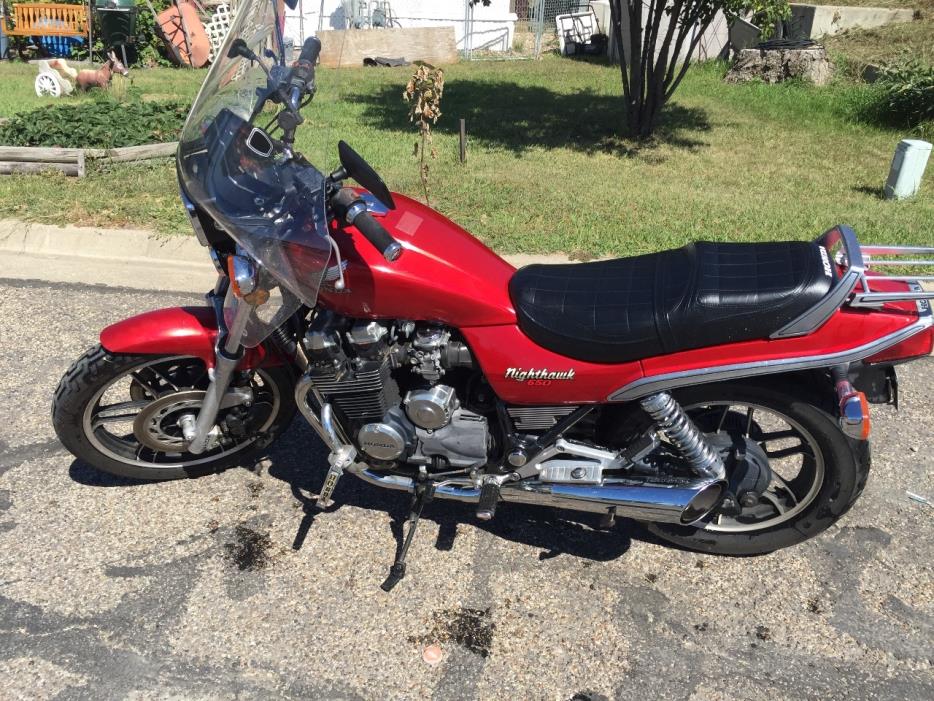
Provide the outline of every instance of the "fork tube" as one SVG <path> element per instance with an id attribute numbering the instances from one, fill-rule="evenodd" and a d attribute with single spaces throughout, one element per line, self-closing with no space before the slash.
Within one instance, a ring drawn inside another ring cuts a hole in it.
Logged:
<path id="1" fill-rule="evenodd" d="M 210 434 L 214 427 L 221 400 L 227 391 L 233 374 L 243 355 L 243 350 L 240 341 L 253 310 L 252 306 L 242 300 L 238 300 L 234 317 L 226 334 L 218 340 L 215 350 L 215 366 L 213 376 L 205 394 L 197 419 L 194 424 L 191 438 L 187 450 L 194 454 L 200 454 L 205 450 Z M 186 427 L 182 424 L 183 433 Z"/>

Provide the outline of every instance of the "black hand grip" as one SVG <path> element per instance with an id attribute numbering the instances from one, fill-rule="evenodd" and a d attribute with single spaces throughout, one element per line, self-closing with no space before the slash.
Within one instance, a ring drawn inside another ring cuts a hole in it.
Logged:
<path id="1" fill-rule="evenodd" d="M 362 211 L 355 216 L 352 223 L 383 256 L 389 262 L 395 262 L 401 255 L 403 250 L 401 246 L 383 226 L 367 211 Z"/>
<path id="2" fill-rule="evenodd" d="M 292 70 L 293 80 L 298 80 L 304 83 L 309 83 L 314 77 L 314 67 L 319 55 L 321 48 L 321 43 L 319 39 L 315 37 L 309 37 L 305 41 L 298 59 L 294 64 Z"/>
<path id="3" fill-rule="evenodd" d="M 322 47 L 321 42 L 317 37 L 312 36 L 307 38 L 304 43 L 299 57 L 299 61 L 307 61 L 313 65 L 317 62 L 318 56 Z"/>

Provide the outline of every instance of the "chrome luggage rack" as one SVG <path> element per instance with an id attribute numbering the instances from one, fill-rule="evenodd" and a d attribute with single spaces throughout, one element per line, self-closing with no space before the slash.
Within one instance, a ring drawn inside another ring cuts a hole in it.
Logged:
<path id="1" fill-rule="evenodd" d="M 826 249 L 831 259 L 844 268 L 837 282 L 824 298 L 800 316 L 772 335 L 772 338 L 784 338 L 809 334 L 821 326 L 843 305 L 859 308 L 877 308 L 889 302 L 918 301 L 919 311 L 930 312 L 930 303 L 926 300 L 934 300 L 934 291 L 925 291 L 920 282 L 934 282 L 934 274 L 908 275 L 885 275 L 885 280 L 906 282 L 910 289 L 902 292 L 877 292 L 872 290 L 867 270 L 886 266 L 934 268 L 934 247 L 899 246 L 895 245 L 861 245 L 854 231 L 849 226 L 839 225 L 829 230 L 814 241 Z M 873 256 L 887 256 L 880 259 Z"/>

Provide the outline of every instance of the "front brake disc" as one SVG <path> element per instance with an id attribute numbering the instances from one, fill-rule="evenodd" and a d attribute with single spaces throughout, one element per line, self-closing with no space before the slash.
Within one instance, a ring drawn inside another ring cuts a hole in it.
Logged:
<path id="1" fill-rule="evenodd" d="M 157 452 L 182 453 L 186 451 L 186 443 L 178 422 L 179 417 L 186 413 L 197 414 L 201 406 L 205 392 L 201 390 L 188 390 L 166 395 L 152 402 L 139 412 L 133 424 L 133 434 L 140 443 Z"/>

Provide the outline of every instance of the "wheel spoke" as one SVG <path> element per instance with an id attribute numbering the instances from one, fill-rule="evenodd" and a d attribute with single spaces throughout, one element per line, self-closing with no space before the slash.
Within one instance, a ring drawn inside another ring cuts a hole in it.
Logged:
<path id="1" fill-rule="evenodd" d="M 143 401 L 133 401 L 118 403 L 99 408 L 92 418 L 92 428 L 95 429 L 106 423 L 110 423 L 132 421 L 144 407 L 150 403 L 148 400 Z"/>
<path id="2" fill-rule="evenodd" d="M 800 434 L 794 429 L 788 429 L 788 430 L 763 433 L 758 436 L 758 441 L 761 443 L 767 443 L 773 441 L 794 438 L 800 438 Z"/>
<path id="3" fill-rule="evenodd" d="M 787 510 L 784 504 L 783 505 L 776 495 L 767 492 L 763 492 L 760 496 L 771 504 L 777 510 L 779 515 L 783 515 Z"/>
<path id="4" fill-rule="evenodd" d="M 202 366 L 202 371 L 190 382 L 190 386 L 193 388 L 197 388 L 202 379 L 208 376 L 208 371 L 206 367 Z"/>
<path id="5" fill-rule="evenodd" d="M 747 411 L 746 420 L 746 427 L 744 435 L 749 438 L 750 434 L 753 422 L 754 407 L 749 406 Z"/>
<path id="6" fill-rule="evenodd" d="M 773 470 L 772 477 L 773 482 L 777 483 L 776 485 L 788 494 L 792 501 L 794 506 L 798 504 L 798 499 L 795 493 L 784 479 L 775 472 Z"/>
<path id="7" fill-rule="evenodd" d="M 772 451 L 765 450 L 766 456 L 771 459 L 781 459 L 795 455 L 811 455 L 810 447 L 803 442 L 798 445 Z"/>
<path id="8" fill-rule="evenodd" d="M 726 419 L 729 413 L 730 405 L 726 405 L 724 408 L 719 420 L 715 433 L 720 433 L 722 429 Z"/>
<path id="9" fill-rule="evenodd" d="M 141 372 L 131 372 L 131 377 L 149 393 L 153 398 L 157 398 L 159 395 L 159 390 L 158 385 L 154 385 L 149 381 L 145 380 L 141 375 Z M 152 368 L 144 368 L 148 370 Z"/>
<path id="10" fill-rule="evenodd" d="M 164 382 L 169 386 L 176 392 L 179 392 L 179 387 L 168 378 L 165 374 L 161 372 L 154 366 L 150 366 L 148 370 L 153 373 L 156 377 Z"/>

